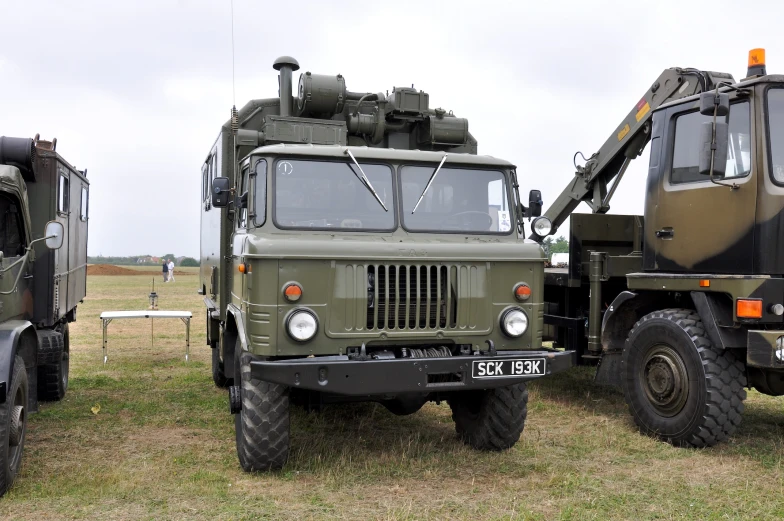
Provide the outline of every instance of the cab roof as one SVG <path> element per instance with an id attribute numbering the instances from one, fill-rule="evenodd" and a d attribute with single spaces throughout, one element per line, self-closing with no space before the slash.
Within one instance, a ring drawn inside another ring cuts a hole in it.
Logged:
<path id="1" fill-rule="evenodd" d="M 357 159 L 372 159 L 393 162 L 426 162 L 439 163 L 445 155 L 443 151 L 434 151 L 410 150 L 370 147 L 364 146 L 360 147 L 354 146 L 299 144 L 276 144 L 259 147 L 253 150 L 250 154 L 299 156 L 350 159 L 345 151 L 350 150 Z M 507 161 L 487 155 L 478 155 L 462 153 L 447 153 L 448 157 L 445 165 L 454 164 L 485 166 L 491 166 L 503 168 L 515 168 L 515 165 Z"/>

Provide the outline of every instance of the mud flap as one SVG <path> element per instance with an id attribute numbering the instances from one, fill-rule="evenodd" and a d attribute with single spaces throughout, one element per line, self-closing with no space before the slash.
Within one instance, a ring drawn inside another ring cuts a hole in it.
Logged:
<path id="1" fill-rule="evenodd" d="M 620 388 L 622 380 L 621 369 L 622 351 L 602 354 L 595 375 L 595 383 L 601 385 L 612 386 Z"/>

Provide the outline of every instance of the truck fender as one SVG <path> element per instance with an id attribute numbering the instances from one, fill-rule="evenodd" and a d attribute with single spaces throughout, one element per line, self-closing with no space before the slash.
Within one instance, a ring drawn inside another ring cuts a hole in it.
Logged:
<path id="1" fill-rule="evenodd" d="M 227 315 L 227 323 L 231 320 L 234 324 L 235 331 L 229 331 L 228 328 L 224 328 L 223 341 L 223 350 L 224 370 L 226 377 L 234 378 L 234 358 L 235 342 L 238 334 L 244 352 L 248 349 L 248 343 L 245 331 L 244 322 L 241 310 L 232 304 L 229 304 L 226 311 Z"/>
<path id="2" fill-rule="evenodd" d="M 703 292 L 693 291 L 690 296 L 701 319 L 707 335 L 713 345 L 720 349 L 747 347 L 747 339 L 745 330 L 733 327 L 732 301 L 721 295 Z"/>
<path id="3" fill-rule="evenodd" d="M 17 354 L 23 358 L 28 373 L 36 373 L 37 342 L 34 327 L 29 321 L 19 320 L 10 320 L 0 324 L 0 403 L 5 403 L 7 393 L 11 383 L 14 359 Z M 22 335 L 29 329 L 32 333 L 30 341 L 21 342 Z M 32 399 L 35 392 L 31 385 L 30 395 Z"/>
<path id="4" fill-rule="evenodd" d="M 636 293 L 629 291 L 623 291 L 615 298 L 603 316 L 601 340 L 603 353 L 612 352 L 618 352 L 622 351 L 629 331 L 639 318 L 637 312 L 640 306 L 639 301 L 635 302 L 630 302 L 638 296 Z"/>

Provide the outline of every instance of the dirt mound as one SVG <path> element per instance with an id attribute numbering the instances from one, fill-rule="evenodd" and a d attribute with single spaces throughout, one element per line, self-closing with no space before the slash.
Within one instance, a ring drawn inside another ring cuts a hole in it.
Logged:
<path id="1" fill-rule="evenodd" d="M 87 275 L 105 275 L 114 276 L 137 275 L 150 275 L 154 276 L 154 272 L 137 270 L 106 264 L 100 264 L 96 265 L 88 265 L 87 270 Z M 175 276 L 178 274 L 175 271 Z"/>

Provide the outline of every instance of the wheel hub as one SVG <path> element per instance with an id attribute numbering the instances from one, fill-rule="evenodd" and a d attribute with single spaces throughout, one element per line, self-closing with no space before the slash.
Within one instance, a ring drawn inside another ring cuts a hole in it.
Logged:
<path id="1" fill-rule="evenodd" d="M 662 415 L 670 417 L 678 413 L 684 406 L 688 395 L 688 377 L 684 363 L 679 354 L 669 346 L 663 345 L 656 345 L 651 348 L 646 355 L 642 367 L 642 376 L 641 380 L 647 397 L 652 406 Z"/>

